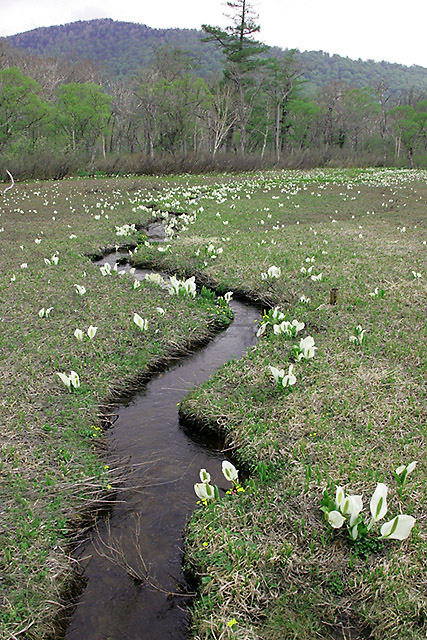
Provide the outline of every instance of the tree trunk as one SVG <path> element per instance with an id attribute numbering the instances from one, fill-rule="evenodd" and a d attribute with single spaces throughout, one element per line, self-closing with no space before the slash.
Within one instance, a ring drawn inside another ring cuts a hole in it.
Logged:
<path id="1" fill-rule="evenodd" d="M 275 110 L 275 118 L 274 141 L 275 153 L 276 163 L 280 162 L 280 115 L 281 113 L 280 102 L 277 102 Z"/>

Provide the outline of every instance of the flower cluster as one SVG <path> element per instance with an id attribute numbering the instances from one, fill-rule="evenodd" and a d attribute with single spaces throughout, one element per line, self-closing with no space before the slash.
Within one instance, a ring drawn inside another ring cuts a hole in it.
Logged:
<path id="1" fill-rule="evenodd" d="M 125 224 L 121 226 L 115 226 L 117 236 L 126 236 L 131 235 L 131 234 L 136 232 L 135 224 Z"/>
<path id="2" fill-rule="evenodd" d="M 398 482 L 400 486 L 403 486 L 405 482 L 408 475 L 413 472 L 417 464 L 417 461 L 413 461 L 407 465 L 401 465 L 395 469 L 395 477 Z"/>
<path id="3" fill-rule="evenodd" d="M 266 280 L 275 278 L 279 278 L 281 275 L 281 268 L 273 265 L 273 266 L 269 267 L 266 273 L 265 272 L 261 273 L 261 279 Z"/>
<path id="4" fill-rule="evenodd" d="M 296 383 L 296 377 L 293 372 L 294 364 L 289 365 L 288 373 L 286 375 L 284 369 L 279 369 L 273 366 L 269 365 L 267 366 L 272 374 L 277 386 L 285 388 L 292 386 Z"/>
<path id="5" fill-rule="evenodd" d="M 79 376 L 73 369 L 68 377 L 65 373 L 57 372 L 56 375 L 60 378 L 63 383 L 70 391 L 74 388 L 79 388 L 80 386 L 80 381 Z"/>
<path id="6" fill-rule="evenodd" d="M 169 293 L 172 295 L 179 295 L 182 291 L 194 298 L 196 295 L 196 291 L 195 276 L 193 276 L 184 281 L 185 280 L 179 280 L 174 276 L 170 276 L 170 282 L 168 286 Z"/>
<path id="7" fill-rule="evenodd" d="M 216 258 L 223 253 L 223 248 L 221 247 L 215 247 L 214 244 L 210 243 L 207 247 L 204 248 L 204 253 L 206 258 L 210 258 L 212 260 L 218 259 Z M 196 256 L 200 256 L 200 247 L 196 252 Z M 205 259 L 204 264 L 206 267 L 208 263 L 207 263 Z"/>
<path id="8" fill-rule="evenodd" d="M 88 329 L 87 330 L 87 334 L 90 340 L 92 340 L 95 336 L 97 331 L 97 327 L 96 326 L 90 325 Z M 74 331 L 74 335 L 78 341 L 83 341 L 84 335 L 83 331 L 78 328 Z"/>
<path id="9" fill-rule="evenodd" d="M 276 307 L 263 315 L 263 321 L 258 329 L 257 336 L 263 335 L 268 325 L 272 326 L 274 335 L 284 334 L 286 338 L 294 338 L 305 326 L 305 324 L 295 319 L 290 322 L 285 319 L 285 315 Z M 296 377 L 294 373 L 294 365 L 290 364 L 286 373 L 284 369 L 268 365 L 270 371 L 278 388 L 283 389 L 289 388 L 296 384 Z M 317 349 L 312 336 L 308 336 L 300 339 L 299 345 L 294 345 L 293 350 L 293 354 L 296 362 L 306 359 L 307 360 L 313 358 Z"/>
<path id="10" fill-rule="evenodd" d="M 85 287 L 81 285 L 75 284 L 76 292 L 81 296 L 82 296 L 86 293 L 86 289 Z"/>
<path id="11" fill-rule="evenodd" d="M 198 498 L 205 504 L 210 500 L 219 499 L 219 491 L 217 485 L 210 485 L 211 478 L 210 474 L 205 469 L 201 469 L 199 474 L 200 478 L 200 483 L 196 483 L 193 487 Z M 238 481 L 238 471 L 233 464 L 227 461 L 222 461 L 222 472 L 226 480 L 232 483 L 232 490 L 226 493 L 239 493 L 245 491 L 240 485 Z"/>
<path id="12" fill-rule="evenodd" d="M 308 336 L 305 338 L 300 340 L 299 345 L 294 345 L 293 350 L 296 362 L 302 361 L 300 360 L 304 359 L 309 359 L 313 358 L 317 349 L 315 345 L 314 340 L 312 336 Z"/>
<path id="13" fill-rule="evenodd" d="M 153 283 L 158 285 L 161 286 L 165 285 L 165 281 L 162 276 L 158 273 L 154 273 L 145 274 L 144 279 L 145 281 Z"/>
<path id="14" fill-rule="evenodd" d="M 388 487 L 383 483 L 378 483 L 369 503 L 371 517 L 369 521 L 365 521 L 361 513 L 363 509 L 362 495 L 346 495 L 342 486 L 337 486 L 334 500 L 329 496 L 328 492 L 324 490 L 321 507 L 329 524 L 335 529 L 341 528 L 346 523 L 350 537 L 354 542 L 361 536 L 367 536 L 375 524 L 385 516 L 388 510 L 387 503 Z M 379 539 L 394 539 L 403 540 L 408 537 L 416 521 L 414 517 L 406 514 L 399 514 L 381 526 Z"/>
<path id="15" fill-rule="evenodd" d="M 362 329 L 361 325 L 357 325 L 354 329 L 354 334 L 356 335 L 352 335 L 348 338 L 350 342 L 356 345 L 362 345 L 364 341 L 365 331 L 366 330 Z"/>
<path id="16" fill-rule="evenodd" d="M 273 331 L 275 335 L 283 334 L 288 338 L 292 338 L 304 328 L 305 324 L 295 319 L 291 321 L 284 320 L 286 317 L 284 313 L 280 311 L 278 307 L 276 307 L 264 313 L 262 322 L 257 332 L 258 337 L 264 334 L 266 329 L 269 325 L 273 327 Z"/>
<path id="17" fill-rule="evenodd" d="M 140 329 L 143 331 L 146 331 L 148 327 L 148 323 L 147 319 L 143 319 L 139 314 L 135 312 L 133 317 L 133 321 L 136 325 Z"/>
<path id="18" fill-rule="evenodd" d="M 40 318 L 47 317 L 45 318 L 49 317 L 50 313 L 53 309 L 53 307 L 49 307 L 45 309 L 44 307 L 39 310 L 38 314 Z"/>

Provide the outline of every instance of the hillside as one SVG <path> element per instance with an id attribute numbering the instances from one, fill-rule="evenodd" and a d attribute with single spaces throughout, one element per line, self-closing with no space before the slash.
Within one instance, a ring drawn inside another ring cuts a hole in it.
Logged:
<path id="1" fill-rule="evenodd" d="M 214 44 L 202 42 L 203 32 L 193 29 L 154 29 L 142 24 L 113 21 L 109 19 L 80 21 L 64 25 L 40 28 L 5 38 L 3 39 L 12 46 L 37 55 L 64 56 L 89 60 L 104 67 L 111 76 L 120 77 L 136 74 L 142 68 L 149 66 L 153 60 L 153 52 L 158 47 L 166 45 L 175 46 L 190 52 L 194 59 L 197 74 L 206 77 L 221 72 L 222 64 L 221 54 Z M 374 86 L 382 80 L 393 91 L 417 89 L 423 91 L 427 90 L 427 69 L 419 66 L 407 66 L 385 62 L 354 60 L 337 55 L 330 55 L 321 51 L 307 51 L 296 53 L 301 60 L 307 93 L 313 93 L 316 89 L 332 81 L 344 81 L 355 87 Z M 281 51 L 275 47 L 274 51 Z"/>
<path id="2" fill-rule="evenodd" d="M 5 38 L 10 45 L 34 54 L 57 57 L 62 56 L 85 59 L 105 67 L 108 72 L 117 77 L 137 73 L 139 69 L 149 66 L 153 62 L 155 49 L 162 46 L 169 45 L 191 52 L 201 76 L 205 76 L 222 71 L 221 54 L 214 45 L 201 42 L 202 32 L 194 29 L 154 29 L 142 24 L 119 22 L 107 18 L 98 20 L 80 21 L 64 25 L 40 28 Z"/>

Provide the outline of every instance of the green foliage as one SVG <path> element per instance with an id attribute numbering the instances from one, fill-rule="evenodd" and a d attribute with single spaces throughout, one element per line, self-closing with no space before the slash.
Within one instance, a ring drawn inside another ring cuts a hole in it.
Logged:
<path id="1" fill-rule="evenodd" d="M 0 150 L 4 150 L 9 145 L 23 139 L 29 143 L 31 136 L 40 126 L 47 114 L 47 109 L 42 103 L 38 95 L 40 88 L 36 81 L 28 77 L 17 67 L 12 67 L 0 71 Z"/>
<path id="2" fill-rule="evenodd" d="M 384 548 L 384 542 L 376 537 L 370 535 L 366 525 L 362 522 L 358 526 L 358 530 L 359 534 L 356 540 L 351 540 L 351 544 L 355 555 L 360 557 L 369 558 L 370 555 L 374 553 L 378 553 Z"/>
<path id="3" fill-rule="evenodd" d="M 226 60 L 225 74 L 235 80 L 237 67 L 239 69 L 238 75 L 254 70 L 260 63 L 259 55 L 266 51 L 268 47 L 253 39 L 253 34 L 260 31 L 260 26 L 257 22 L 257 18 L 248 0 L 235 0 L 235 2 L 228 2 L 227 6 L 235 11 L 231 16 L 232 24 L 223 29 L 206 24 L 202 25 L 203 30 L 207 35 L 202 41 L 207 42 L 215 42 L 220 48 Z"/>
<path id="4" fill-rule="evenodd" d="M 211 289 L 208 288 L 203 285 L 200 293 L 201 297 L 207 300 L 211 301 L 215 300 L 215 292 Z"/>
<path id="5" fill-rule="evenodd" d="M 67 146 L 74 151 L 83 144 L 90 149 L 98 137 L 104 130 L 111 114 L 111 98 L 103 91 L 102 87 L 92 83 L 71 83 L 62 85 L 58 88 L 58 101 L 54 116 L 54 120 L 67 136 Z"/>
<path id="6" fill-rule="evenodd" d="M 427 100 L 423 100 L 416 103 L 415 107 L 410 105 L 400 106 L 392 110 L 392 115 L 394 118 L 394 127 L 397 134 L 401 139 L 411 158 L 414 149 L 417 144 L 426 147 L 427 141 Z"/>
<path id="7" fill-rule="evenodd" d="M 426 152 L 426 109 L 423 91 L 427 88 L 426 69 L 381 63 L 355 61 L 318 52 L 301 52 L 268 48 L 253 37 L 259 32 L 258 19 L 247 0 L 237 0 L 228 4 L 232 11 L 229 25 L 223 29 L 204 24 L 204 33 L 186 30 L 153 30 L 146 26 L 108 20 L 95 20 L 28 32 L 7 39 L 23 49 L 8 51 L 6 61 L 15 60 L 26 72 L 15 66 L 1 71 L 0 104 L 0 146 L 3 163 L 19 176 L 61 177 L 78 169 L 94 176 L 98 172 L 110 175 L 236 169 L 236 151 L 240 149 L 240 171 L 275 165 L 296 167 L 332 164 L 423 164 Z M 22 51 L 65 56 L 80 50 L 95 63 L 102 63 L 103 71 L 86 62 L 55 61 L 57 68 L 48 70 L 45 58 L 35 58 Z M 40 86 L 24 72 L 40 80 Z M 216 162 L 216 154 L 224 156 Z"/>

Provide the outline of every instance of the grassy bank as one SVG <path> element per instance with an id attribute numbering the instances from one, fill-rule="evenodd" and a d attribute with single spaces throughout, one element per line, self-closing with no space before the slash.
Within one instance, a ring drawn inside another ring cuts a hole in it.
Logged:
<path id="1" fill-rule="evenodd" d="M 113 272 L 104 276 L 87 255 L 131 240 L 118 234 L 116 228 L 126 223 L 141 224 L 152 215 L 141 203 L 152 200 L 151 190 L 163 189 L 164 184 L 129 181 L 69 181 L 60 183 L 19 184 L 2 199 L 0 223 L 1 260 L 0 295 L 1 394 L 0 525 L 1 542 L 0 627 L 4 638 L 24 637 L 42 638 L 56 632 L 57 616 L 63 617 L 61 606 L 73 585 L 73 563 L 67 558 L 74 538 L 82 533 L 96 507 L 108 507 L 124 469 L 120 463 L 106 465 L 102 434 L 112 410 L 111 404 L 143 380 L 151 370 L 164 366 L 164 362 L 207 338 L 218 321 L 217 308 L 205 299 L 171 295 L 154 283 L 144 282 L 136 289 L 132 277 Z M 80 378 L 80 387 L 69 391 L 56 373 L 70 374 L 74 370 Z M 133 321 L 134 312 L 148 321 L 143 331 Z M 86 333 L 91 325 L 98 328 L 92 340 Z M 81 341 L 73 334 L 77 328 L 84 333 Z"/>
<path id="2" fill-rule="evenodd" d="M 270 300 L 292 319 L 306 323 L 302 336 L 312 335 L 318 348 L 313 359 L 295 364 L 296 383 L 291 390 L 276 389 L 267 365 L 287 369 L 292 360 L 292 345 L 299 342 L 274 334 L 270 325 L 255 348 L 242 359 L 223 367 L 214 378 L 187 398 L 180 411 L 187 420 L 216 425 L 227 433 L 229 447 L 235 447 L 237 466 L 248 466 L 253 475 L 243 495 L 228 497 L 195 512 L 187 531 L 187 562 L 202 584 L 193 619 L 194 638 L 376 638 L 425 638 L 425 595 L 420 586 L 425 582 L 425 497 L 426 375 L 426 249 L 425 186 L 422 174 L 368 171 L 351 173 L 318 171 L 307 174 L 291 174 L 282 179 L 272 175 L 212 188 L 201 200 L 203 213 L 185 234 L 174 242 L 171 254 L 162 257 L 163 264 L 173 265 L 183 260 L 190 270 L 201 269 L 226 287 L 244 289 L 258 299 Z M 387 521 L 400 512 L 413 515 L 418 521 L 408 541 L 387 540 L 377 549 L 374 542 L 352 544 L 342 528 L 335 532 L 325 522 L 320 507 L 323 489 L 342 485 L 349 494 L 362 494 L 365 511 L 378 481 L 389 486 Z M 416 471 L 400 489 L 393 472 L 400 465 L 417 459 Z M 281 267 L 281 277 L 264 280 L 260 275 L 273 265 Z M 363 344 L 349 342 L 359 324 L 365 330 Z M 330 288 L 338 288 L 338 304 L 329 305 Z"/>
<path id="3" fill-rule="evenodd" d="M 296 384 L 289 390 L 277 390 L 267 365 L 289 368 L 296 339 L 274 334 L 270 325 L 255 348 L 239 361 L 230 363 L 185 401 L 180 411 L 189 420 L 208 423 L 224 430 L 238 462 L 252 471 L 245 492 L 196 510 L 187 530 L 187 563 L 202 585 L 192 621 L 194 638 L 357 638 L 424 638 L 427 627 L 425 616 L 425 542 L 426 332 L 426 262 L 425 171 L 315 171 L 197 178 L 73 181 L 18 185 L 0 201 L 1 276 L 1 497 L 2 629 L 6 638 L 47 636 L 72 568 L 66 557 L 68 541 L 76 528 L 76 515 L 112 499 L 122 469 L 105 468 L 99 426 L 112 398 L 156 362 L 204 336 L 217 314 L 204 300 L 174 297 L 150 283 L 134 290 L 132 278 L 115 274 L 103 276 L 86 255 L 142 236 L 116 236 L 116 225 L 142 224 L 153 216 L 152 204 L 168 226 L 171 240 L 161 246 L 142 243 L 133 259 L 136 265 L 148 264 L 199 277 L 224 289 L 237 289 L 306 323 L 300 336 L 312 335 L 318 348 L 313 359 L 295 364 Z M 377 482 L 389 485 L 389 517 L 403 511 L 418 520 L 408 541 L 385 541 L 382 549 L 361 553 L 342 531 L 332 532 L 319 508 L 323 487 L 341 485 L 350 493 L 363 494 L 365 510 Z M 417 469 L 399 491 L 393 469 L 416 459 Z M 55 373 L 77 371 L 82 385 L 70 393 Z M 89 325 L 98 326 L 96 337 L 79 342 L 73 334 L 77 327 L 86 332 Z M 358 324 L 365 330 L 363 344 L 349 342 Z M 135 311 L 149 322 L 143 332 L 131 320 Z M 280 278 L 262 278 L 272 265 L 281 267 Z M 338 304 L 329 305 L 329 291 L 338 287 Z M 39 309 L 53 307 L 48 317 L 39 317 Z M 80 296 L 75 284 L 87 290 Z"/>

